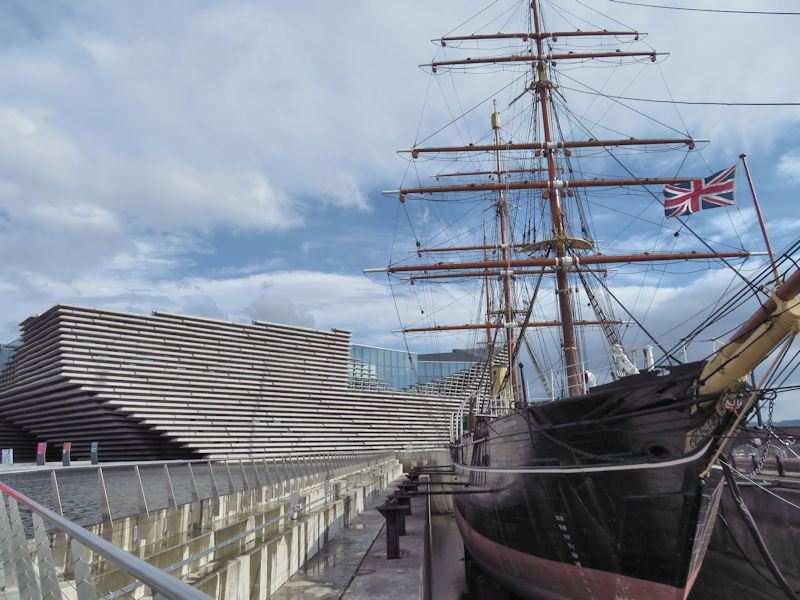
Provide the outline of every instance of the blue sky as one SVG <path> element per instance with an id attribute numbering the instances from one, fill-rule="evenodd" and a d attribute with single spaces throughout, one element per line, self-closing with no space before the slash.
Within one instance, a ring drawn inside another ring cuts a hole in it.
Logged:
<path id="1" fill-rule="evenodd" d="M 430 77 L 415 66 L 428 61 L 438 49 L 428 42 L 478 12 L 486 3 L 449 0 L 395 3 L 349 0 L 342 2 L 171 1 L 151 2 L 17 2 L 0 3 L 0 291 L 3 297 L 0 340 L 15 339 L 19 322 L 60 302 L 146 313 L 154 309 L 238 321 L 258 319 L 322 328 L 353 329 L 355 342 L 399 347 L 397 315 L 389 288 L 364 277 L 362 268 L 386 265 L 392 251 L 397 202 L 379 192 L 398 187 L 407 164 L 394 153 L 440 125 L 445 109 L 429 109 L 420 120 Z M 648 34 L 647 43 L 672 54 L 658 66 L 675 99 L 754 102 L 800 100 L 800 81 L 792 72 L 798 52 L 797 17 L 723 16 L 639 8 L 602 0 L 568 1 L 561 9 L 599 22 L 594 9 Z M 695 136 L 714 138 L 703 158 L 712 168 L 730 166 L 741 151 L 748 153 L 759 194 L 777 248 L 798 234 L 797 190 L 800 179 L 800 150 L 796 141 L 800 109 L 692 106 L 649 105 L 641 109 L 686 126 Z M 657 98 L 659 93 L 643 82 L 630 94 Z M 750 4 L 707 0 L 704 6 L 730 9 Z M 745 223 L 740 234 L 757 246 L 758 238 Z M 793 3 L 775 0 L 767 8 L 790 10 Z M 706 221 L 720 235 L 728 225 Z"/>

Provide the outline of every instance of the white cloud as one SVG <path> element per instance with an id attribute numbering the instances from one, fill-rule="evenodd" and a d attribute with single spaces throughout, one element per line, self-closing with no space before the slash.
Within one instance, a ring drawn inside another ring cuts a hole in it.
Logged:
<path id="1" fill-rule="evenodd" d="M 790 152 L 785 154 L 780 158 L 777 169 L 778 174 L 786 178 L 788 182 L 794 185 L 800 183 L 800 153 L 796 152 Z"/>

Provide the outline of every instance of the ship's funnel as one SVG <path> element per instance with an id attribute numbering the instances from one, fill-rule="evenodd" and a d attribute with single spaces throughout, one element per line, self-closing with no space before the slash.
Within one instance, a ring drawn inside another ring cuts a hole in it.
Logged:
<path id="1" fill-rule="evenodd" d="M 736 381 L 742 378 L 750 372 L 761 362 L 790 334 L 800 330 L 800 301 L 796 298 L 800 292 L 800 270 L 791 276 L 787 281 L 776 289 L 772 296 L 712 358 L 702 371 L 700 394 L 717 393 L 723 391 Z"/>

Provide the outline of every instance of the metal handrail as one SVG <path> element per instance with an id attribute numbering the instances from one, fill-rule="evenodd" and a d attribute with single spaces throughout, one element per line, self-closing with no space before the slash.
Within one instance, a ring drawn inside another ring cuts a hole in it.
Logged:
<path id="1" fill-rule="evenodd" d="M 261 456 L 201 458 L 195 459 L 183 459 L 131 461 L 113 461 L 95 464 L 81 464 L 73 460 L 70 471 L 87 470 L 97 469 L 98 465 L 104 468 L 125 468 L 135 464 L 141 467 L 145 466 L 182 465 L 186 464 L 229 463 L 250 462 L 256 460 L 286 460 L 324 458 L 336 459 L 355 458 L 366 456 L 388 455 L 394 452 L 394 449 L 389 448 L 385 449 L 370 449 L 339 452 L 293 453 L 277 455 Z M 44 465 L 35 465 L 31 463 L 29 468 L 4 471 L 5 475 L 12 475 L 29 472 L 47 472 L 51 470 L 61 470 L 63 465 L 56 461 L 50 461 Z"/>
<path id="2" fill-rule="evenodd" d="M 161 594 L 165 598 L 177 600 L 210 600 L 210 597 L 180 580 L 165 573 L 156 567 L 128 553 L 77 525 L 69 520 L 46 508 L 24 495 L 0 482 L 0 490 L 53 523 L 56 527 L 96 553 L 146 584 L 157 594 Z"/>

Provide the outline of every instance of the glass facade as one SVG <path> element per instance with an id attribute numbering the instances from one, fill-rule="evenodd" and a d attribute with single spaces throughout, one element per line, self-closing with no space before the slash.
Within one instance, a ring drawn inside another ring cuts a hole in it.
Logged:
<path id="1" fill-rule="evenodd" d="M 418 354 L 405 351 L 358 345 L 351 345 L 350 350 L 349 379 L 351 387 L 375 389 L 391 389 L 399 391 L 407 391 L 428 383 L 468 369 L 474 366 L 479 361 L 455 361 L 435 359 L 431 360 L 421 360 Z"/>
<path id="2" fill-rule="evenodd" d="M 5 369 L 6 365 L 17 348 L 19 344 L 15 343 L 0 346 L 0 373 Z"/>
<path id="3" fill-rule="evenodd" d="M 418 364 L 418 383 L 421 385 L 468 369 L 474 366 L 477 362 L 428 361 L 420 360 Z"/>

